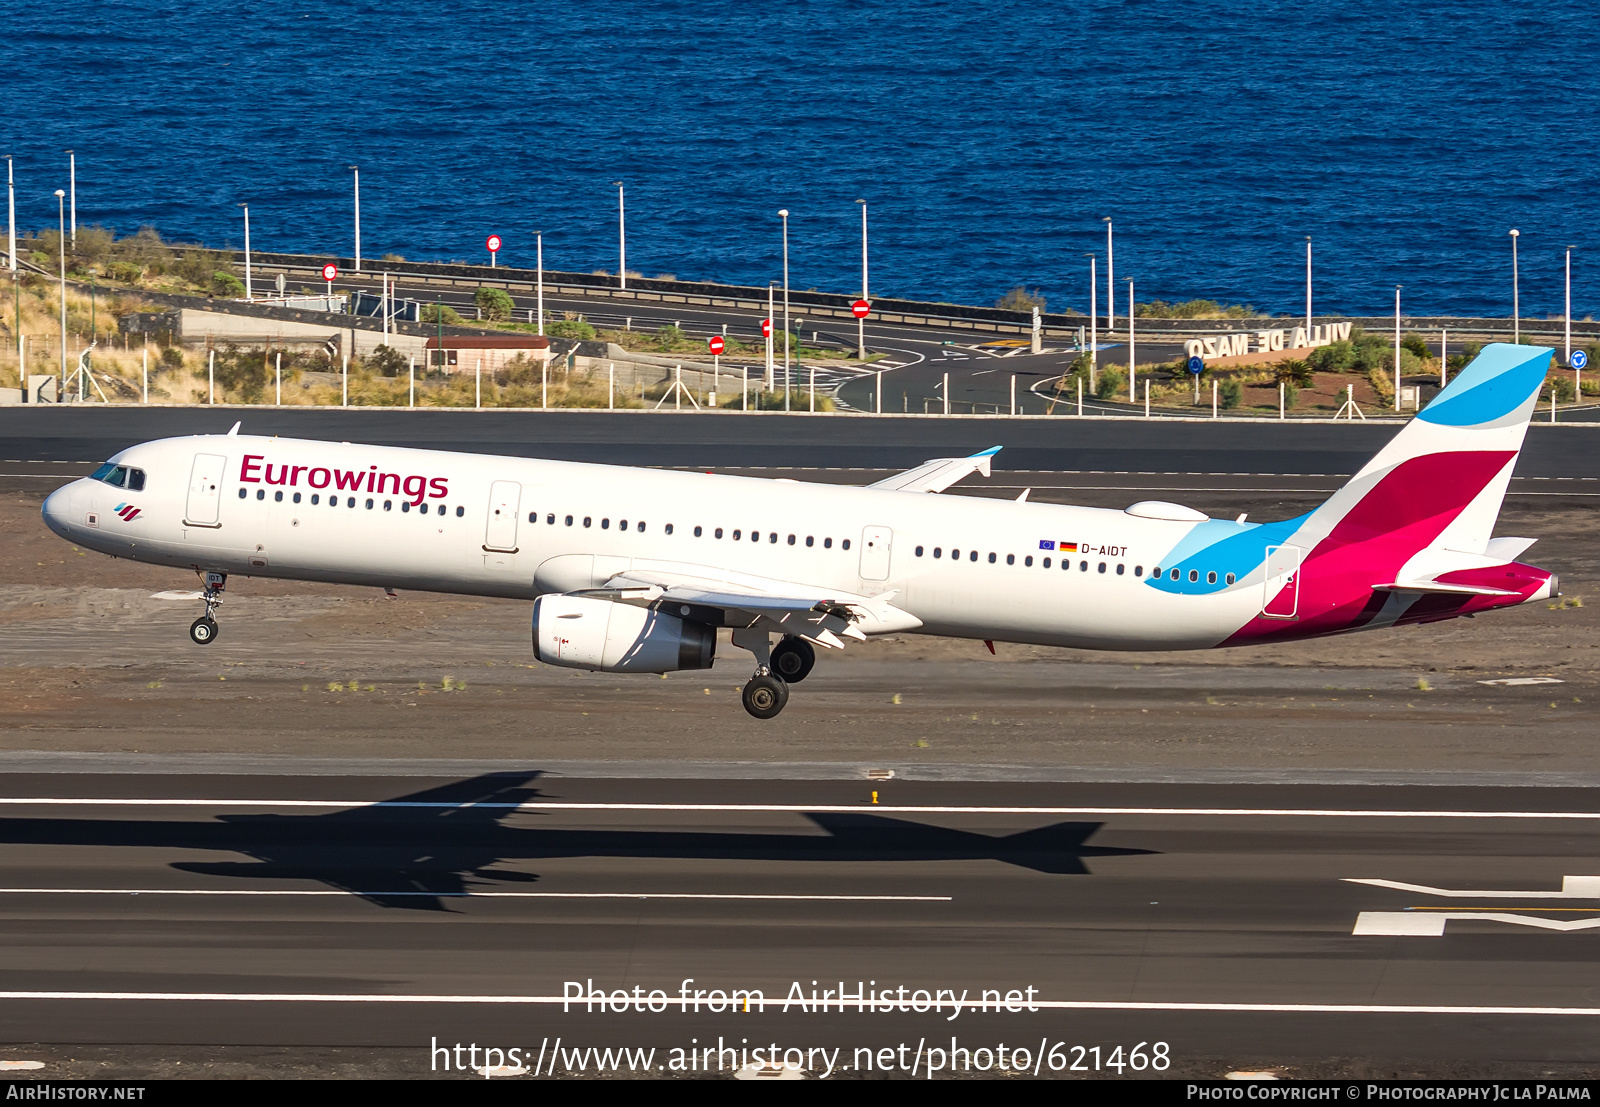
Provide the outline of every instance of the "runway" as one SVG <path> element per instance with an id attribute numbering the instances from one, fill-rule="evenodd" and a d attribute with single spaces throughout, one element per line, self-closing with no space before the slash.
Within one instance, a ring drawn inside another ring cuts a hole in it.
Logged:
<path id="1" fill-rule="evenodd" d="M 1600 904 L 1592 860 L 1600 843 L 1600 809 L 1589 790 L 1054 784 L 882 781 L 579 779 L 529 770 L 457 780 L 347 776 L 13 775 L 0 782 L 3 1037 L 60 1043 L 412 1047 L 424 1072 L 431 1040 L 537 1051 L 558 1037 L 570 1048 L 654 1046 L 661 1052 L 716 1042 L 843 1048 L 840 1076 L 861 1050 L 942 1045 L 1061 1049 L 1169 1046 L 1173 1074 L 1220 1075 L 1219 1066 L 1317 1066 L 1332 1056 L 1383 1065 L 1449 1061 L 1453 1072 L 1589 1063 L 1600 996 L 1588 971 Z M 561 1003 L 577 987 L 677 1001 L 621 1011 Z M 1438 935 L 1394 931 L 1449 909 Z M 749 1012 L 726 1009 L 735 988 L 755 996 Z M 1566 882 L 1584 895 L 1552 898 Z"/>

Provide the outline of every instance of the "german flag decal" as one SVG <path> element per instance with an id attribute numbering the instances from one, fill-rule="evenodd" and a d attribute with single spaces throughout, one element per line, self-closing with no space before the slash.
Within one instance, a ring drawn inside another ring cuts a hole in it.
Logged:
<path id="1" fill-rule="evenodd" d="M 1078 543 L 1072 542 L 1058 542 L 1058 551 L 1065 553 L 1076 553 L 1079 549 Z"/>

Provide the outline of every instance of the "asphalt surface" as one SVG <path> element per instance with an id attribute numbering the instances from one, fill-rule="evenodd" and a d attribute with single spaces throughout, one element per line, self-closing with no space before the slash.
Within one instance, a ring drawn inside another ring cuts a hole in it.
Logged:
<path id="1" fill-rule="evenodd" d="M 431 1041 L 517 1048 L 656 1046 L 659 1051 L 724 1042 L 845 1049 L 835 1067 L 858 1061 L 853 1049 L 894 1047 L 896 1068 L 936 1045 L 1049 1047 L 1092 1068 L 1093 1054 L 1165 1042 L 1176 1073 L 1219 1075 L 1221 1066 L 1423 1063 L 1458 1075 L 1590 1064 L 1599 999 L 1584 922 L 1600 922 L 1600 892 L 1551 899 L 1567 877 L 1591 875 L 1600 832 L 1594 793 L 1584 790 L 589 779 L 549 776 L 535 769 L 456 781 L 345 776 L 12 775 L 0 780 L 0 960 L 6 982 L 0 1036 L 9 1041 L 408 1046 L 424 1071 Z M 1017 1011 L 881 1011 L 780 1009 L 796 986 L 809 1002 L 816 988 L 915 990 L 1013 994 Z M 562 1010 L 573 981 L 609 992 L 760 989 L 765 1012 Z M 1353 934 L 1362 912 L 1382 912 L 1376 930 L 1444 912 L 1440 935 Z"/>

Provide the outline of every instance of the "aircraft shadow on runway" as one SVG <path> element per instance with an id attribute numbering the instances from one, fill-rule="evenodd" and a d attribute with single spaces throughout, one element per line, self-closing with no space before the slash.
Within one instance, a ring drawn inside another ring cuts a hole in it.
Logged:
<path id="1" fill-rule="evenodd" d="M 1150 854 L 1156 851 L 1087 845 L 1101 822 L 1064 822 L 997 837 L 866 812 L 807 814 L 826 834 L 652 830 L 551 829 L 504 825 L 516 805 L 542 798 L 541 790 L 529 786 L 539 772 L 490 774 L 399 797 L 387 804 L 443 804 L 447 806 L 369 806 L 311 815 L 223 814 L 210 821 L 0 818 L 0 843 L 211 850 L 245 855 L 253 861 L 173 862 L 172 869 L 211 877 L 315 881 L 386 907 L 446 911 L 445 899 L 484 888 L 486 882 L 533 883 L 538 874 L 490 868 L 496 864 L 554 858 L 615 857 L 776 862 L 918 862 L 948 860 L 994 860 L 1048 874 L 1088 875 L 1085 858 Z"/>

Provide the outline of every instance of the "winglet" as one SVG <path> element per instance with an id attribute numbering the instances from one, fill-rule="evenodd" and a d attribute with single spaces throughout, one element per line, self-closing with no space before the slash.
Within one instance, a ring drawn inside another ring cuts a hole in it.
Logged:
<path id="1" fill-rule="evenodd" d="M 241 421 L 237 421 L 227 433 L 227 436 L 237 436 L 238 433 L 242 425 L 242 419 Z"/>

